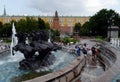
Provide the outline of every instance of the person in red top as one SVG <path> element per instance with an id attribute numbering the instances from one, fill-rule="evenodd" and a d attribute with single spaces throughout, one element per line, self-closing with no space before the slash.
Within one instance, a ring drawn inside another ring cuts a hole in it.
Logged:
<path id="1" fill-rule="evenodd" d="M 98 49 L 95 49 L 95 53 L 94 58 L 97 59 L 97 56 L 99 52 Z"/>

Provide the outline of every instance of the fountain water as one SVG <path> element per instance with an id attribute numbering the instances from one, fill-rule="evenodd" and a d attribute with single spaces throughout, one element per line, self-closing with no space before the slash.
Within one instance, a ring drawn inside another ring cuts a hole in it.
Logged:
<path id="1" fill-rule="evenodd" d="M 51 31 L 49 29 L 49 35 L 48 42 L 51 43 Z"/>
<path id="2" fill-rule="evenodd" d="M 25 43 L 29 45 L 29 41 L 27 37 Z"/>
<path id="3" fill-rule="evenodd" d="M 12 53 L 13 51 L 12 49 L 16 44 L 17 46 L 18 40 L 16 36 L 15 38 L 16 30 L 13 22 L 12 27 L 12 36 L 11 49 L 11 54 L 14 54 Z"/>

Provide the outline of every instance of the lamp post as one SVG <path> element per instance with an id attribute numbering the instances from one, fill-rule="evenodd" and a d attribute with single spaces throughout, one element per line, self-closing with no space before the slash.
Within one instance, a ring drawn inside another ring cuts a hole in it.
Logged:
<path id="1" fill-rule="evenodd" d="M 75 31 L 76 41 L 78 38 L 78 29 L 76 29 Z"/>
<path id="2" fill-rule="evenodd" d="M 112 36 L 111 35 L 112 27 L 114 24 L 114 19 L 113 18 L 115 17 L 114 12 L 109 19 L 108 22 L 109 25 L 108 30 L 109 31 L 108 40 L 110 42 Z"/>

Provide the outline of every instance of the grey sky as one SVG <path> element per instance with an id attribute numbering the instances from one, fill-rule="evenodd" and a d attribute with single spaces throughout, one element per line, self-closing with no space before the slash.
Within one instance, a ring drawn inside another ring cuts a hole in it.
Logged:
<path id="1" fill-rule="evenodd" d="M 77 16 L 89 16 L 93 15 L 101 9 L 105 8 L 110 9 L 112 9 L 119 13 L 120 13 L 120 0 L 18 0 L 20 1 L 16 0 L 0 0 L 1 3 L 0 8 L 0 14 L 3 14 L 3 9 L 5 4 L 7 10 L 7 14 L 12 15 L 54 15 L 54 12 L 57 10 L 59 14 L 60 15 L 62 15 L 67 16 L 65 15 L 72 16 L 70 15 Z"/>

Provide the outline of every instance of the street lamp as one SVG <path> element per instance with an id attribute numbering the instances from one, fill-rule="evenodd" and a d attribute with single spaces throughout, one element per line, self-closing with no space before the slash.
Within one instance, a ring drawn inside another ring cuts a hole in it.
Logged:
<path id="1" fill-rule="evenodd" d="M 109 19 L 108 22 L 109 25 L 108 30 L 109 32 L 108 39 L 109 43 L 111 38 L 111 32 L 113 24 L 114 26 L 114 21 L 116 20 L 113 19 L 115 16 L 114 12 Z"/>
<path id="2" fill-rule="evenodd" d="M 79 31 L 78 33 L 78 28 L 76 28 L 75 31 L 76 40 L 78 39 L 78 35 Z"/>

